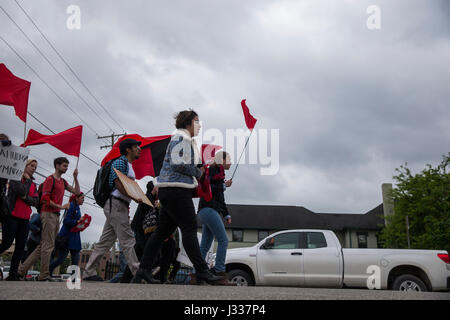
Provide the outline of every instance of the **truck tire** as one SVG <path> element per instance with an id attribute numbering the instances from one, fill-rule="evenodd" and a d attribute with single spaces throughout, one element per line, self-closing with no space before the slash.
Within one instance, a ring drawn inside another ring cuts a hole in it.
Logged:
<path id="1" fill-rule="evenodd" d="M 246 271 L 239 269 L 235 269 L 228 272 L 228 280 L 233 283 L 236 283 L 238 287 L 239 286 L 254 286 L 254 282 L 252 278 Z"/>
<path id="2" fill-rule="evenodd" d="M 394 282 L 392 287 L 394 291 L 405 291 L 424 292 L 428 291 L 428 290 L 425 284 L 421 279 L 416 276 L 409 274 L 404 274 L 406 275 L 401 275 L 396 278 Z"/>

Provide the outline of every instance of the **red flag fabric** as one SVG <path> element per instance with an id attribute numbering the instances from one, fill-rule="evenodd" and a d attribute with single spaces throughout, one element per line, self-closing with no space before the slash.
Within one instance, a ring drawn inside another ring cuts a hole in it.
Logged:
<path id="1" fill-rule="evenodd" d="M 216 152 L 223 148 L 222 147 L 217 145 L 209 144 L 204 144 L 203 143 L 201 153 L 202 151 L 202 163 L 205 164 L 213 163 Z"/>
<path id="2" fill-rule="evenodd" d="M 80 153 L 82 138 L 82 126 L 80 125 L 57 134 L 51 135 L 44 135 L 32 129 L 29 130 L 28 136 L 24 144 L 20 145 L 23 147 L 34 145 L 38 145 L 47 143 L 53 146 L 66 154 L 74 156 L 79 157 Z"/>
<path id="3" fill-rule="evenodd" d="M 252 131 L 257 121 L 250 113 L 249 109 L 246 104 L 246 99 L 243 99 L 241 102 L 242 109 L 244 114 L 246 124 L 248 128 L 248 129 Z"/>
<path id="4" fill-rule="evenodd" d="M 140 157 L 132 163 L 133 169 L 135 172 L 136 179 L 140 179 L 146 176 L 150 176 L 154 177 L 158 176 L 161 168 L 167 147 L 172 135 L 166 135 L 151 137 L 143 137 L 137 134 L 127 134 L 129 135 L 122 136 L 114 145 L 112 149 L 105 157 L 100 164 L 103 166 L 109 161 L 120 157 L 120 142 L 125 139 L 133 139 L 142 142 L 140 146 L 142 150 Z"/>
<path id="5" fill-rule="evenodd" d="M 7 68 L 4 64 L 0 64 L 0 104 L 8 105 L 14 107 L 16 116 L 20 118 L 22 121 L 26 122 L 27 114 L 28 103 L 29 93 L 31 83 L 15 76 Z"/>

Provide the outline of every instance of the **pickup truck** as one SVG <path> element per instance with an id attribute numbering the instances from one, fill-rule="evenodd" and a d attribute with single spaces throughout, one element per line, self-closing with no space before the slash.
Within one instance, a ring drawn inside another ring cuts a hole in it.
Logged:
<path id="1" fill-rule="evenodd" d="M 239 285 L 315 287 L 340 288 L 347 287 L 407 291 L 448 291 L 450 287 L 450 260 L 448 251 L 396 249 L 343 249 L 334 232 L 326 230 L 285 230 L 271 235 L 252 247 L 231 249 L 227 250 L 226 265 L 229 280 Z"/>

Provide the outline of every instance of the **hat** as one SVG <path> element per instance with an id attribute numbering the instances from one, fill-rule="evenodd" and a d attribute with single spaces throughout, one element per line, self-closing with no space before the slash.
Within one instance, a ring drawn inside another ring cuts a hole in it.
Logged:
<path id="1" fill-rule="evenodd" d="M 121 141 L 119 147 L 121 155 L 125 155 L 127 154 L 126 150 L 127 148 L 131 148 L 136 145 L 141 145 L 141 142 L 133 139 L 125 139 Z"/>

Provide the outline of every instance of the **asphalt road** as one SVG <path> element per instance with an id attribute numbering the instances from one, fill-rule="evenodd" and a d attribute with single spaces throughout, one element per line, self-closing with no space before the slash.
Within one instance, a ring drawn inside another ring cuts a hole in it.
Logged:
<path id="1" fill-rule="evenodd" d="M 350 300 L 450 300 L 450 292 L 405 293 L 379 290 L 355 289 L 294 288 L 288 287 L 235 287 L 213 286 L 165 285 L 110 284 L 104 283 L 82 282 L 79 290 L 69 290 L 64 282 L 42 282 L 28 281 L 14 282 L 0 281 L 0 300 L 84 300 L 218 300 Z"/>

